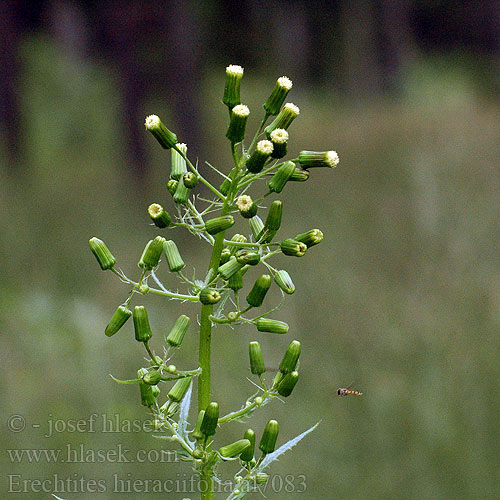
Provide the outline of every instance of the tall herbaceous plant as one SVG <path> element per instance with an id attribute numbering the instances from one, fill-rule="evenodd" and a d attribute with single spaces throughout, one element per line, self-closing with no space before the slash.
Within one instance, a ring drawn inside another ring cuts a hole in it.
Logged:
<path id="1" fill-rule="evenodd" d="M 334 168 L 339 160 L 336 151 L 300 151 L 294 159 L 286 160 L 290 127 L 299 114 L 299 107 L 285 100 L 292 87 L 291 79 L 279 77 L 265 104 L 262 122 L 251 140 L 247 142 L 246 126 L 250 110 L 240 99 L 240 85 L 243 75 L 242 66 L 227 66 L 223 102 L 228 107 L 229 119 L 226 134 L 233 165 L 230 171 L 208 163 L 202 168 L 190 161 L 187 146 L 153 114 L 145 119 L 145 127 L 165 150 L 170 150 L 171 166 L 166 186 L 169 196 L 168 207 L 155 202 L 148 207 L 148 215 L 160 234 L 147 243 L 138 262 L 138 277 L 133 279 L 117 266 L 115 258 L 102 240 L 90 238 L 90 247 L 102 269 L 111 271 L 125 284 L 132 287 L 124 302 L 118 306 L 105 330 L 107 337 L 116 335 L 131 317 L 136 339 L 146 350 L 148 362 L 137 370 L 136 378 L 122 382 L 138 385 L 141 403 L 152 413 L 157 431 L 165 434 L 198 474 L 201 500 L 213 499 L 218 481 L 217 466 L 224 461 L 232 461 L 235 467 L 233 487 L 226 500 L 240 499 L 267 481 L 267 469 L 281 454 L 290 449 L 316 426 L 279 446 L 279 423 L 271 418 L 263 429 L 247 428 L 237 442 L 225 443 L 223 429 L 229 422 L 247 420 L 250 415 L 275 399 L 289 397 L 299 379 L 300 342 L 293 340 L 283 347 L 283 357 L 276 376 L 265 377 L 266 366 L 259 342 L 251 341 L 248 348 L 250 369 L 258 390 L 239 407 L 230 413 L 220 415 L 218 402 L 211 399 L 211 369 L 211 354 L 211 338 L 216 328 L 224 325 L 256 332 L 254 336 L 276 334 L 276 342 L 282 344 L 281 335 L 288 333 L 289 325 L 276 317 L 285 297 L 294 293 L 295 286 L 287 270 L 273 267 L 273 257 L 280 253 L 292 257 L 304 257 L 324 238 L 318 228 L 305 228 L 301 234 L 288 234 L 282 226 L 282 218 L 293 216 L 277 197 L 289 182 L 307 182 L 312 168 L 321 167 Z M 200 244 L 211 247 L 210 260 L 202 274 L 190 279 L 195 270 L 188 268 L 174 240 L 175 231 L 184 230 L 199 236 Z M 186 312 L 166 325 L 150 325 L 145 304 L 150 293 L 185 302 Z M 176 366 L 172 362 L 188 331 L 199 330 L 199 354 L 188 369 Z M 161 263 L 178 279 L 173 291 L 163 284 L 156 273 Z M 242 294 L 246 273 L 253 266 L 258 266 L 261 275 L 246 287 L 248 292 Z M 271 305 L 265 296 L 272 286 L 281 289 L 282 301 Z M 198 409 L 190 412 L 192 383 L 198 383 Z M 209 168 L 221 176 L 220 186 L 210 183 L 203 172 Z M 165 339 L 154 333 L 167 330 Z M 203 196 L 199 195 L 201 184 L 207 188 Z M 280 424 L 288 437 L 287 423 Z"/>

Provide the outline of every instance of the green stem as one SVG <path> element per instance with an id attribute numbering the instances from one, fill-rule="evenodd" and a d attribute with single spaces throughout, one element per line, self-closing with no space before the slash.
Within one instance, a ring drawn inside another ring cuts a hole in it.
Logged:
<path id="1" fill-rule="evenodd" d="M 200 477 L 201 481 L 200 485 L 201 493 L 201 500 L 213 500 L 214 498 L 213 477 L 213 473 L 212 469 L 203 469 Z"/>

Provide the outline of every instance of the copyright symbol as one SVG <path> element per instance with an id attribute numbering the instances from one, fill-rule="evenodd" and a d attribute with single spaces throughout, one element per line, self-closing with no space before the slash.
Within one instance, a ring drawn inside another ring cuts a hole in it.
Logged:
<path id="1" fill-rule="evenodd" d="M 10 416 L 7 422 L 7 426 L 10 431 L 16 433 L 21 432 L 25 429 L 26 425 L 26 423 L 25 418 L 21 415 L 16 414 Z"/>

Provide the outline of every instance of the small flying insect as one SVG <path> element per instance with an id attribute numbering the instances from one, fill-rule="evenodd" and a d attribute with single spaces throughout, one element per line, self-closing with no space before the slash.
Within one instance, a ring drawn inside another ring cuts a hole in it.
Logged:
<path id="1" fill-rule="evenodd" d="M 340 396 L 346 396 L 350 395 L 361 396 L 363 393 L 353 390 L 350 390 L 351 385 L 352 387 L 352 382 L 347 388 L 338 388 L 337 390 L 337 394 Z"/>

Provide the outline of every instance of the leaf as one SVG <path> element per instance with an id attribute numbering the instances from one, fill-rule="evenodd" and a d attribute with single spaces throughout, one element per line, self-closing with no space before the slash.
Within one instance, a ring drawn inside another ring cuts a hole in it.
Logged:
<path id="1" fill-rule="evenodd" d="M 178 434 L 184 439 L 187 439 L 186 431 L 187 429 L 188 419 L 191 400 L 192 389 L 193 385 L 191 382 L 187 391 L 180 405 L 179 418 L 177 430 Z"/>
<path id="2" fill-rule="evenodd" d="M 313 426 L 299 435 L 289 441 L 270 454 L 266 455 L 261 463 L 258 468 L 259 472 L 268 466 L 280 456 L 284 453 L 292 448 L 302 440 L 305 436 L 311 432 L 316 429 L 320 422 L 318 422 Z"/>
<path id="3" fill-rule="evenodd" d="M 140 379 L 126 380 L 122 380 L 118 379 L 111 374 L 109 374 L 112 379 L 116 382 L 118 383 L 125 384 L 139 383 L 140 381 Z"/>

